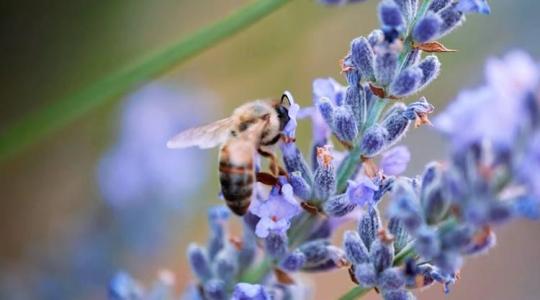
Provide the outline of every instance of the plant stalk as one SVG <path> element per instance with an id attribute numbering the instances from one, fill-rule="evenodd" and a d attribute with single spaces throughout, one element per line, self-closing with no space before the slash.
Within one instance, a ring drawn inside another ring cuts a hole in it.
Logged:
<path id="1" fill-rule="evenodd" d="M 6 128 L 0 134 L 0 163 L 5 161 L 56 131 L 81 117 L 85 114 L 99 107 L 141 84 L 162 74 L 180 63 L 242 30 L 253 24 L 292 0 L 258 0 L 245 6 L 232 14 L 217 22 L 201 29 L 180 41 L 139 61 L 97 81 L 81 91 L 28 114 Z"/>

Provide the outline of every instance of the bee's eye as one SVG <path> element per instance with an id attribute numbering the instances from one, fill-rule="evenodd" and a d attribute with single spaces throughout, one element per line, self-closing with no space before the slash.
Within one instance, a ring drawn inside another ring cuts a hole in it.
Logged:
<path id="1" fill-rule="evenodd" d="M 285 108 L 286 109 L 291 106 L 291 101 L 288 93 L 284 93 L 281 98 L 280 105 L 280 106 Z"/>
<path id="2" fill-rule="evenodd" d="M 281 105 L 279 105 L 276 109 L 280 123 L 280 130 L 283 130 L 286 124 L 288 123 L 290 119 L 288 114 L 288 110 L 285 106 Z"/>

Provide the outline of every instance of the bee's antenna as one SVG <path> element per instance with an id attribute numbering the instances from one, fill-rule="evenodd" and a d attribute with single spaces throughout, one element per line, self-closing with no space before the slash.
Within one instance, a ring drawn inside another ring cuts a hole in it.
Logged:
<path id="1" fill-rule="evenodd" d="M 289 91 L 285 91 L 282 96 L 281 99 L 281 104 L 284 104 L 285 99 L 286 99 L 289 106 L 294 102 L 294 99 L 292 95 Z"/>

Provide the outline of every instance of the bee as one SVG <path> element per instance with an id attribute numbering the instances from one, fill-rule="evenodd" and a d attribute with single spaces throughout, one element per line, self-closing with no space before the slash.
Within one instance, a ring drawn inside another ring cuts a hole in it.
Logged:
<path id="1" fill-rule="evenodd" d="M 254 162 L 257 154 L 269 158 L 272 176 L 277 176 L 280 172 L 284 172 L 279 166 L 271 148 L 281 139 L 283 130 L 289 119 L 287 102 L 290 106 L 292 97 L 289 92 L 285 92 L 279 101 L 257 100 L 246 103 L 235 109 L 231 116 L 200 127 L 192 128 L 179 133 L 167 143 L 167 147 L 175 149 L 196 146 L 203 149 L 220 146 L 219 157 L 219 178 L 222 194 L 229 208 L 236 214 L 240 216 L 244 215 L 249 207 L 253 190 L 253 184 L 256 179 Z"/>

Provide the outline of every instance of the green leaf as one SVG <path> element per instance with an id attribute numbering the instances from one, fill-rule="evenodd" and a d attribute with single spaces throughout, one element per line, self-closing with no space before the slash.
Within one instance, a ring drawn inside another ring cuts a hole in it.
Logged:
<path id="1" fill-rule="evenodd" d="M 94 83 L 79 92 L 30 113 L 8 127 L 0 133 L 0 162 L 3 162 L 57 130 L 67 125 L 85 114 L 145 82 L 156 77 L 182 62 L 255 23 L 291 0 L 259 0 L 245 6 L 222 20 L 201 29 L 170 47 L 161 50 Z"/>
<path id="2" fill-rule="evenodd" d="M 361 298 L 364 295 L 368 293 L 371 289 L 372 288 L 369 288 L 355 287 L 345 294 L 338 299 L 341 300 L 353 300 Z"/>

